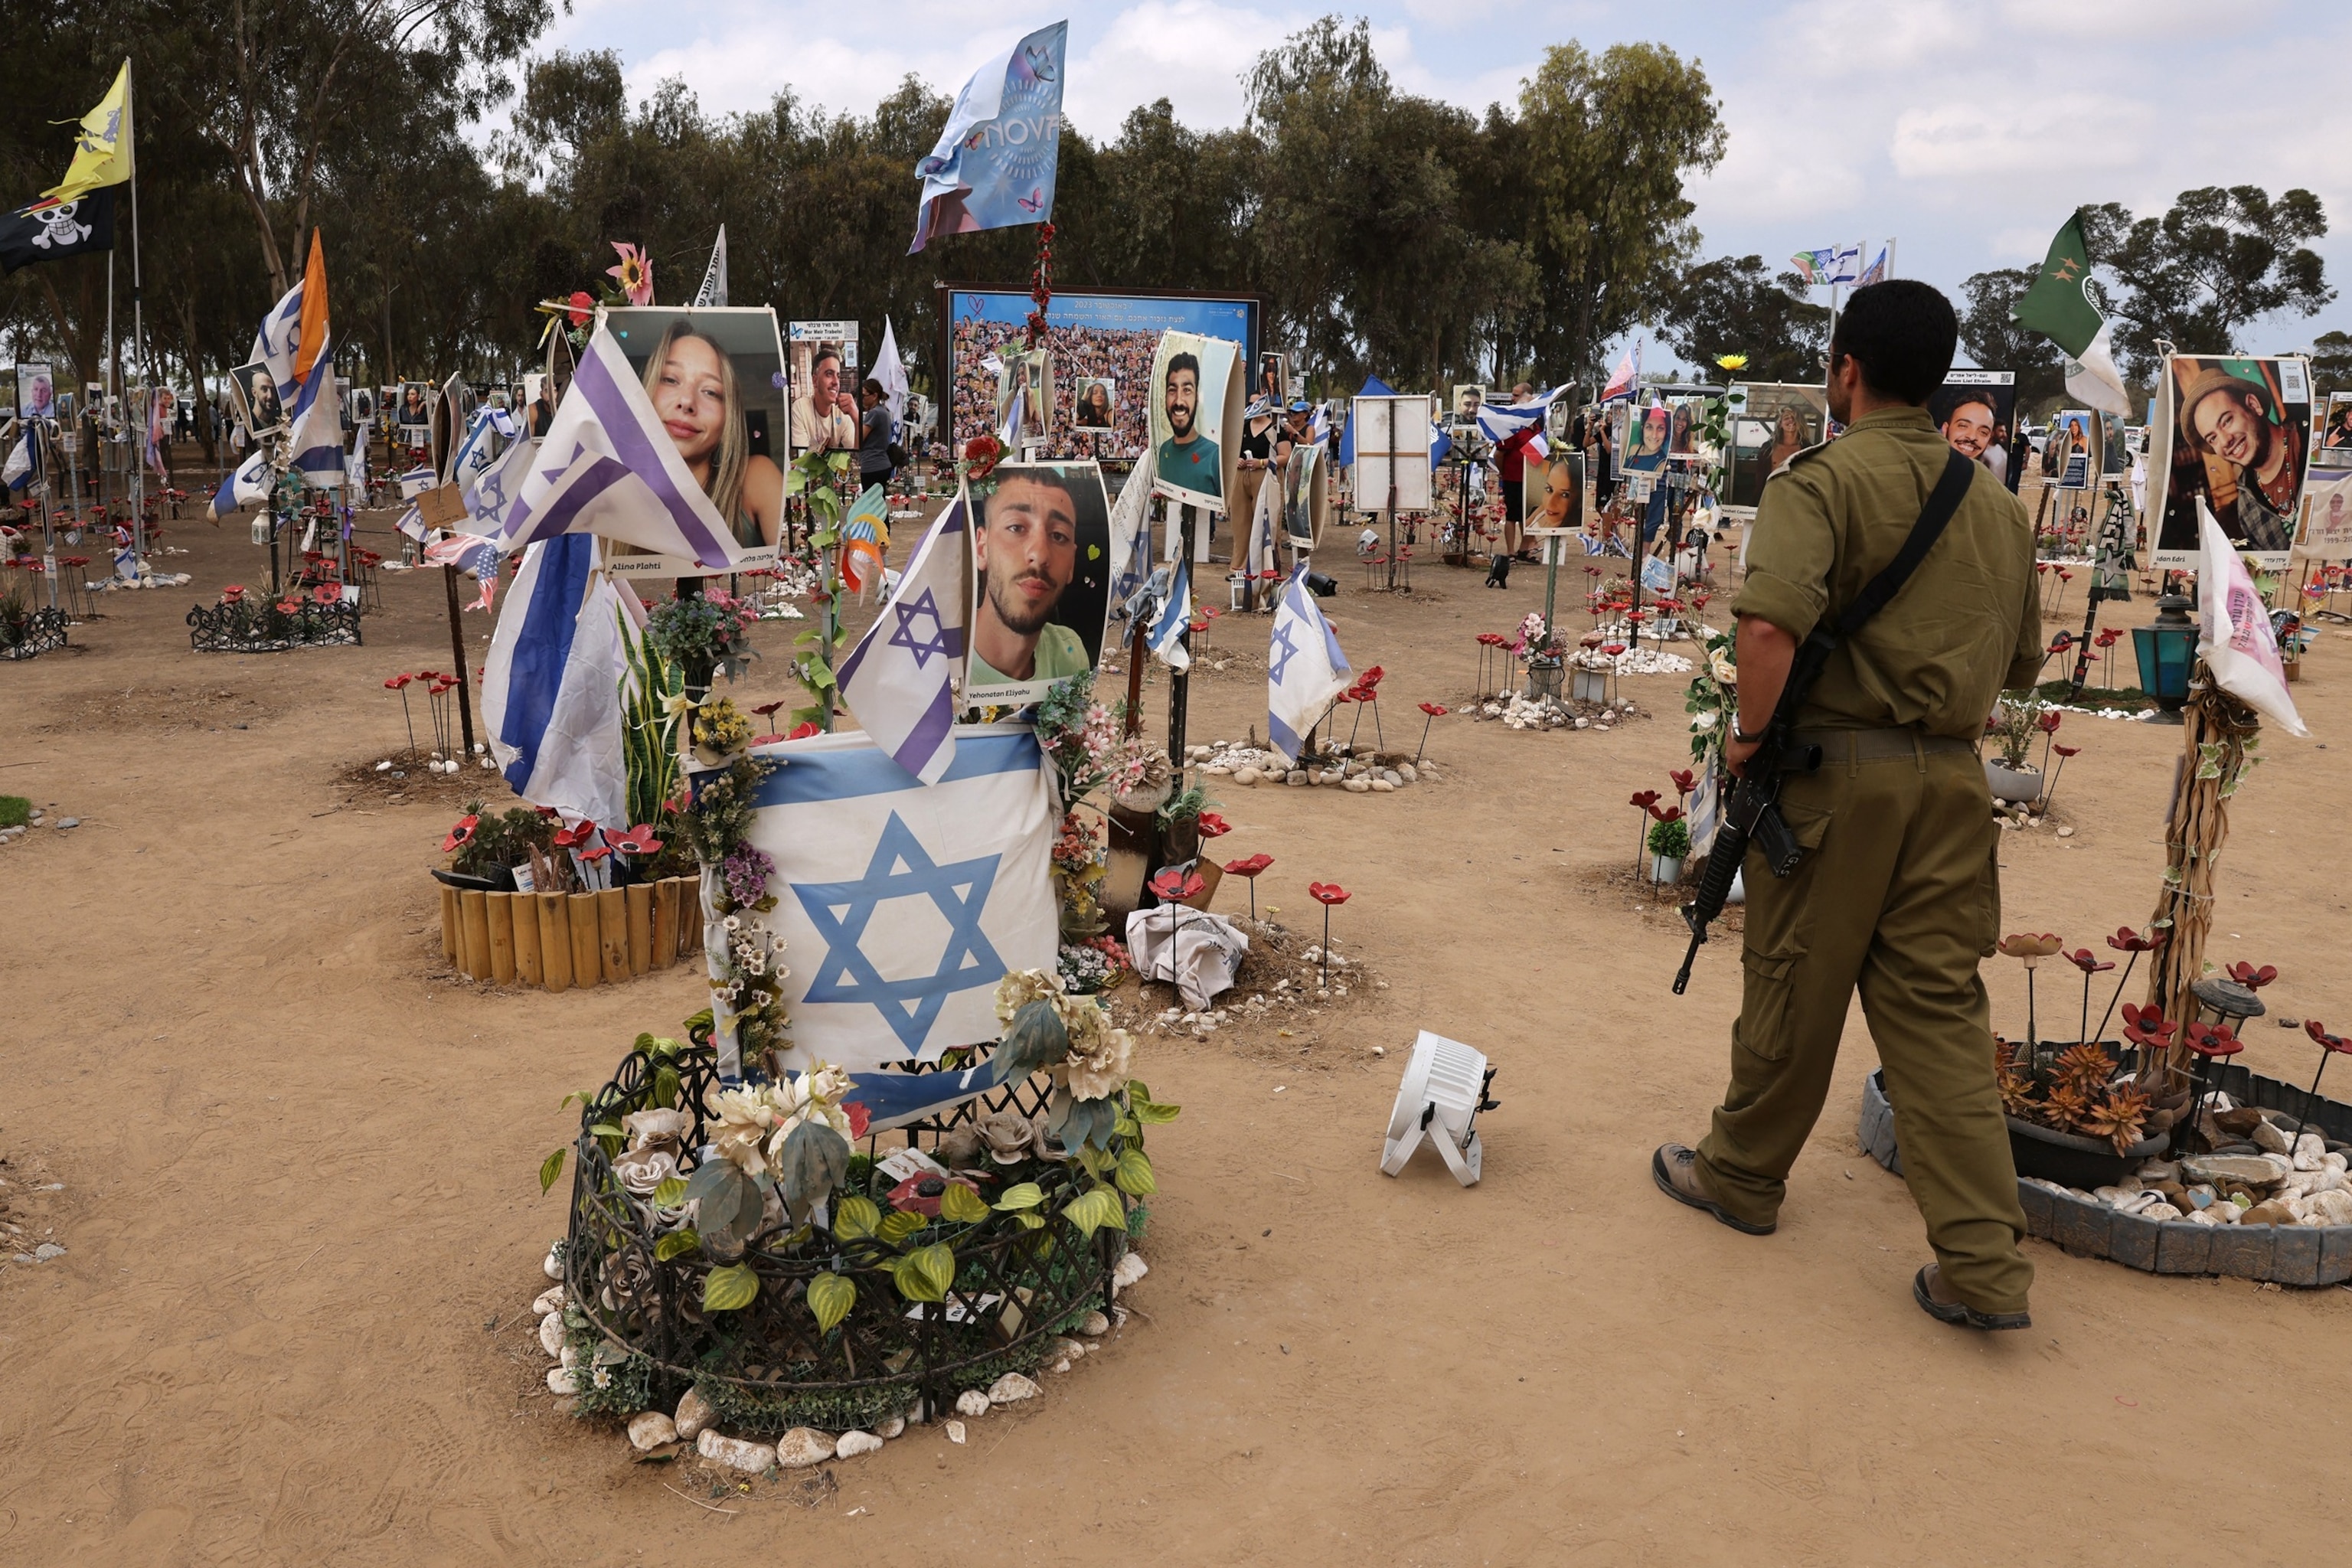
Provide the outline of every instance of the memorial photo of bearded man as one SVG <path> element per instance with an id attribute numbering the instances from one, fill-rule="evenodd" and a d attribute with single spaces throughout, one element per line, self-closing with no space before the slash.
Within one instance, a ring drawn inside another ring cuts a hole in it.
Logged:
<path id="1" fill-rule="evenodd" d="M 1993 440 L 1996 420 L 1995 411 L 1989 398 L 1971 395 L 1962 397 L 1948 414 L 1939 429 L 1948 445 L 1963 456 L 1982 463 Z"/>
<path id="2" fill-rule="evenodd" d="M 1089 672 L 1093 661 L 1078 632 L 1053 619 L 1077 572 L 1078 506 L 1067 482 L 1051 469 L 1007 470 L 978 509 L 972 534 L 975 580 L 970 684 L 978 687 L 1063 679 Z"/>
<path id="3" fill-rule="evenodd" d="M 2180 397 L 2179 420 L 2181 436 L 2198 453 L 2228 464 L 2237 470 L 2234 530 L 2226 517 L 2220 520 L 2243 549 L 2261 552 L 2284 552 L 2291 547 L 2291 521 L 2301 485 L 2305 437 L 2300 427 L 2280 417 L 2268 387 L 2218 368 L 2202 371 Z"/>
<path id="4" fill-rule="evenodd" d="M 1222 458 L 1218 444 L 1199 430 L 1201 370 L 1197 357 L 1190 353 L 1179 353 L 1169 361 L 1164 378 L 1163 408 L 1171 434 L 1158 449 L 1155 477 L 1183 489 L 1213 497 L 1222 497 Z"/>

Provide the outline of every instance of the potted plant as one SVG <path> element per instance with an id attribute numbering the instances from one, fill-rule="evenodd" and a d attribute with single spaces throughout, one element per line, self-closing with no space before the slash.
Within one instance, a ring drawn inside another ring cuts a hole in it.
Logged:
<path id="1" fill-rule="evenodd" d="M 444 838 L 443 850 L 452 857 L 449 868 L 433 873 L 443 883 L 464 889 L 506 892 L 517 889 L 514 868 L 533 863 L 533 850 L 543 856 L 550 847 L 555 824 L 535 808 L 521 805 L 497 815 L 489 814 L 484 803 L 477 799 Z"/>
<path id="2" fill-rule="evenodd" d="M 1657 819 L 1648 831 L 1647 845 L 1652 856 L 1651 880 L 1657 885 L 1671 885 L 1680 879 L 1691 843 L 1687 822 L 1681 806 L 1653 808 Z"/>
<path id="3" fill-rule="evenodd" d="M 2020 698 L 2003 697 L 1987 721 L 1986 737 L 1994 742 L 1999 758 L 1988 757 L 1983 761 L 1989 787 L 1994 799 L 2011 803 L 2038 801 L 2042 794 L 2042 771 L 2028 762 L 2034 738 L 2045 732 L 2041 723 L 2041 701 L 2030 695 Z"/>
<path id="4" fill-rule="evenodd" d="M 750 721 L 732 704 L 731 699 L 722 698 L 695 708 L 691 720 L 694 757 L 706 768 L 719 768 L 751 743 L 754 731 Z"/>
<path id="5" fill-rule="evenodd" d="M 1527 666 L 1528 674 L 1528 697 L 1532 700 L 1559 698 L 1566 646 L 1562 637 L 1549 626 L 1542 613 L 1530 611 L 1520 625 L 1517 651 Z"/>
<path id="6" fill-rule="evenodd" d="M 1190 863 L 1199 858 L 1202 814 L 1213 803 L 1202 786 L 1196 784 L 1172 795 L 1158 809 L 1157 815 L 1161 827 L 1162 864 Z"/>
<path id="7" fill-rule="evenodd" d="M 756 613 L 748 604 L 714 587 L 707 587 L 702 593 L 672 598 L 655 607 L 647 616 L 645 636 L 663 659 L 682 670 L 687 695 L 698 700 L 717 675 L 731 679 L 748 668 L 748 660 L 755 656 L 749 641 L 750 627 L 756 622 Z"/>
<path id="8" fill-rule="evenodd" d="M 1603 636 L 1596 631 L 1589 631 L 1580 637 L 1579 651 L 1570 658 L 1573 672 L 1570 696 L 1574 701 L 1597 703 L 1606 700 L 1608 677 L 1614 666 L 1614 658 L 1602 652 Z"/>

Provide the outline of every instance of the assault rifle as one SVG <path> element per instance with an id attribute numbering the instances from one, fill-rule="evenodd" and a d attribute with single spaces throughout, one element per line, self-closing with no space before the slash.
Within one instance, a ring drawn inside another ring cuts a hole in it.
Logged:
<path id="1" fill-rule="evenodd" d="M 1672 988 L 1676 995 L 1684 994 L 1709 923 L 1718 918 L 1751 842 L 1759 849 L 1772 876 L 1784 879 L 1797 868 L 1803 853 L 1778 808 L 1782 782 L 1792 773 L 1810 773 L 1819 767 L 1822 756 L 1819 745 L 1800 745 L 1795 739 L 1795 718 L 1832 654 L 1861 629 L 1904 586 L 1958 509 L 1974 478 L 1976 465 L 1954 450 L 1897 555 L 1831 624 L 1825 616 L 1801 644 L 1760 745 L 1748 761 L 1727 805 L 1695 900 L 1681 911 L 1693 934 Z"/>

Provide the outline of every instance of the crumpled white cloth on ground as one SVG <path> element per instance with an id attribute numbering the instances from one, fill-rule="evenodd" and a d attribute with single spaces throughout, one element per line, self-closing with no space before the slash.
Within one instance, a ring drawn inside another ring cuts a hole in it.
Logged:
<path id="1" fill-rule="evenodd" d="M 1181 906 L 1164 904 L 1150 910 L 1135 911 L 1127 917 L 1126 943 L 1140 975 L 1146 979 L 1174 983 L 1186 1007 L 1197 1011 L 1208 1007 L 1216 995 L 1232 987 L 1235 973 L 1249 947 L 1248 937 L 1225 918 Z"/>

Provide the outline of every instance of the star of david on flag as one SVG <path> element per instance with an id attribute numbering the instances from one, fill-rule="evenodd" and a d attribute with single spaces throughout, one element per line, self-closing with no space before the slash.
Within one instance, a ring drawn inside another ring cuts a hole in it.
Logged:
<path id="1" fill-rule="evenodd" d="M 942 512 L 919 544 L 896 589 L 877 618 L 839 668 L 839 692 L 875 742 L 908 773 L 926 784 L 935 783 L 955 761 L 953 676 L 964 651 L 963 595 L 968 543 L 969 497 L 961 496 Z"/>
<path id="2" fill-rule="evenodd" d="M 1268 742 L 1286 761 L 1296 763 L 1304 739 L 1327 710 L 1333 698 L 1348 685 L 1350 668 L 1336 636 L 1304 582 L 1306 566 L 1295 568 L 1276 610 L 1268 650 Z"/>
<path id="3" fill-rule="evenodd" d="M 773 858 L 775 908 L 763 917 L 785 942 L 784 997 L 793 1026 L 784 1065 L 798 1071 L 823 1060 L 863 1072 L 998 1037 L 993 987 L 1010 970 L 1053 967 L 1058 953 L 1058 907 L 1050 884 L 1050 855 L 1055 816 L 1041 752 L 1029 725 L 1005 724 L 960 728 L 953 764 L 926 787 L 865 734 L 852 731 L 771 745 L 758 753 L 784 763 L 761 784 L 749 841 Z"/>

